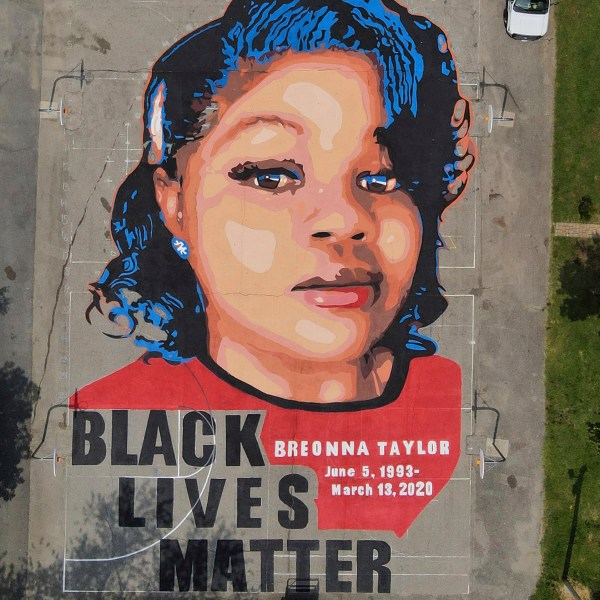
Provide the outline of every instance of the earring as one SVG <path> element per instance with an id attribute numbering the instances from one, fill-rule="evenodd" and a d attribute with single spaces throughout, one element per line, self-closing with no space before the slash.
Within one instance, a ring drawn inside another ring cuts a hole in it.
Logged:
<path id="1" fill-rule="evenodd" d="M 177 254 L 181 259 L 187 260 L 189 256 L 189 247 L 185 241 L 177 237 L 173 237 L 171 243 L 173 248 Z"/>

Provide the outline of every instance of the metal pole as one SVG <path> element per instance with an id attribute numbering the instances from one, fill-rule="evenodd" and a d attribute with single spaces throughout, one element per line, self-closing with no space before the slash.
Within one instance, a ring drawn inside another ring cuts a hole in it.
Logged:
<path id="1" fill-rule="evenodd" d="M 83 84 L 86 80 L 84 69 L 84 62 L 82 58 L 80 65 L 80 71 L 79 75 L 73 75 L 69 74 L 60 76 L 55 79 L 53 84 L 50 101 L 47 109 L 39 109 L 40 112 L 53 112 L 52 106 L 57 85 L 58 81 L 65 79 L 74 79 L 80 81 L 80 88 L 82 90 Z"/>

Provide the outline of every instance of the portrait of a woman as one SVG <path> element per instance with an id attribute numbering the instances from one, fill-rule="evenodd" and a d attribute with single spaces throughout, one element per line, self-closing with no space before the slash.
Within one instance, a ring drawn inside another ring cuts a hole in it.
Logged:
<path id="1" fill-rule="evenodd" d="M 274 440 L 316 439 L 365 441 L 376 467 L 375 445 L 400 440 L 434 440 L 438 451 L 415 460 L 437 460 L 424 468 L 433 490 L 391 522 L 385 502 L 356 521 L 319 488 L 319 528 L 393 529 L 399 536 L 452 474 L 460 449 L 460 367 L 436 354 L 436 344 L 418 331 L 436 320 L 447 306 L 437 276 L 438 226 L 446 209 L 463 194 L 477 153 L 469 135 L 469 105 L 459 91 L 453 55 L 443 30 L 390 0 L 233 0 L 221 18 L 192 32 L 168 49 L 154 64 L 144 97 L 143 155 L 116 192 L 110 230 L 119 253 L 93 286 L 93 308 L 102 311 L 146 352 L 139 361 L 77 392 L 71 401 L 74 408 L 265 410 L 261 439 L 271 463 L 304 465 L 317 471 L 320 487 L 328 465 L 322 457 L 292 458 L 275 453 Z"/>

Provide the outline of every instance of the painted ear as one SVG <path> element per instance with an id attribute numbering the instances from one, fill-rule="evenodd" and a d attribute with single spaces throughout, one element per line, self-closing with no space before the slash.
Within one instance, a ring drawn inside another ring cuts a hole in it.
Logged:
<path id="1" fill-rule="evenodd" d="M 181 195 L 181 188 L 180 183 L 176 180 L 171 179 L 163 168 L 157 168 L 153 175 L 154 188 L 156 200 L 162 212 L 167 229 L 174 235 L 180 235 L 182 230 L 182 223 L 183 211 Z"/>

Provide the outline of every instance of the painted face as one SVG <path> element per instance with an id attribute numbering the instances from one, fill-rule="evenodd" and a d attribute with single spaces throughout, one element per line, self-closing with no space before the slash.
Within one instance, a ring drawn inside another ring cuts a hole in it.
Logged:
<path id="1" fill-rule="evenodd" d="M 207 320 L 213 357 L 223 341 L 295 359 L 352 360 L 363 356 L 385 332 L 401 308 L 411 284 L 421 244 L 421 220 L 409 194 L 397 186 L 385 148 L 377 144 L 373 131 L 386 123 L 377 71 L 369 59 L 358 54 L 328 51 L 318 55 L 287 54 L 250 81 L 239 73 L 218 98 L 218 121 L 203 140 L 187 146 L 182 160 L 182 232 L 190 247 L 189 259 L 207 299 Z M 232 87 L 241 82 L 246 90 L 241 94 Z"/>

